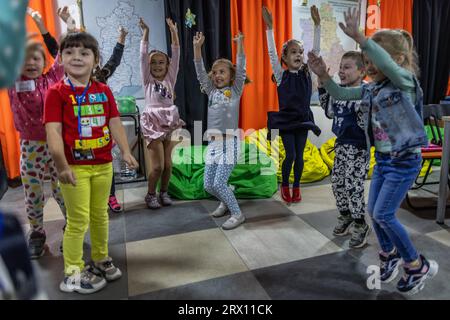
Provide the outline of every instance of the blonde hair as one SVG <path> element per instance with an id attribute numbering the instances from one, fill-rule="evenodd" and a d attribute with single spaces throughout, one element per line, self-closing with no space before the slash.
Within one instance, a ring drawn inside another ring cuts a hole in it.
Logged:
<path id="1" fill-rule="evenodd" d="M 387 29 L 376 32 L 372 37 L 372 40 L 379 44 L 384 49 L 394 58 L 403 55 L 405 59 L 400 66 L 410 71 L 418 77 L 420 74 L 420 70 L 418 64 L 418 56 L 415 50 L 414 45 L 413 39 L 410 33 L 404 30 L 398 29 L 394 30 Z"/>
<path id="2" fill-rule="evenodd" d="M 47 64 L 47 60 L 45 51 L 41 43 L 35 40 L 30 40 L 26 43 L 25 52 L 26 52 L 25 56 L 27 57 L 33 52 L 37 51 L 42 54 L 44 63 L 44 68 L 45 68 Z"/>

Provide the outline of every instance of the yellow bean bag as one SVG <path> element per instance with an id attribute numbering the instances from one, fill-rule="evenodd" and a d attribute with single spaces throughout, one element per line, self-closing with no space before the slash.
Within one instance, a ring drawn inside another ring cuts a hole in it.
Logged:
<path id="1" fill-rule="evenodd" d="M 276 167 L 278 179 L 278 181 L 282 181 L 281 166 L 285 158 L 285 152 L 281 137 L 277 136 L 272 143 L 267 140 L 267 127 L 254 132 L 246 137 L 246 141 L 257 146 L 257 148 L 272 158 Z M 330 169 L 323 161 L 318 149 L 308 139 L 304 152 L 304 167 L 301 182 L 304 183 L 319 181 L 330 175 Z M 292 169 L 290 177 L 290 183 L 293 183 L 294 177 Z"/>
<path id="2" fill-rule="evenodd" d="M 320 154 L 325 164 L 332 170 L 334 163 L 335 153 L 333 149 L 335 144 L 336 138 L 332 138 L 322 145 L 320 149 L 319 148 Z M 375 157 L 374 155 L 375 149 L 373 146 L 371 149 L 371 157 L 369 173 L 367 178 L 370 179 L 372 176 L 374 167 L 376 163 Z M 422 168 L 420 174 L 421 177 L 425 175 L 427 166 L 429 166 L 426 164 L 430 161 L 428 159 L 426 163 Z"/>

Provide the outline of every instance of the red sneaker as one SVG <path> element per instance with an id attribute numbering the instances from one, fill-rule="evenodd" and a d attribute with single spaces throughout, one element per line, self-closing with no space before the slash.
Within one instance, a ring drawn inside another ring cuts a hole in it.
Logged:
<path id="1" fill-rule="evenodd" d="M 118 202 L 117 198 L 114 196 L 110 196 L 109 198 L 108 205 L 111 211 L 115 213 L 119 213 L 123 210 Z"/>
<path id="2" fill-rule="evenodd" d="M 281 189 L 281 195 L 283 200 L 287 203 L 291 203 L 292 202 L 291 193 L 290 195 L 290 190 L 289 186 L 282 186 Z"/>
<path id="3" fill-rule="evenodd" d="M 292 202 L 295 203 L 301 202 L 302 198 L 301 196 L 301 192 L 299 187 L 295 187 L 297 188 L 293 188 L 293 191 Z"/>

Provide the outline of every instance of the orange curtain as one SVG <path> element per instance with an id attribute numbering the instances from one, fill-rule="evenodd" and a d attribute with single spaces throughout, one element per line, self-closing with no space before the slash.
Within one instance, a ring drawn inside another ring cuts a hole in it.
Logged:
<path id="1" fill-rule="evenodd" d="M 19 135 L 15 129 L 9 101 L 8 95 L 6 90 L 0 90 L 0 139 L 2 147 L 3 156 L 8 177 L 12 179 L 20 176 L 19 165 L 20 156 L 19 143 Z M 53 1 L 43 0 L 31 0 L 29 3 L 29 7 L 40 12 L 47 28 L 52 35 L 58 38 L 59 35 L 56 33 L 55 16 L 56 11 Z M 31 33 L 35 32 L 39 34 L 39 31 L 32 19 L 27 15 L 26 19 L 27 31 Z M 47 52 L 47 68 L 54 62 L 51 57 Z M 42 37 L 40 36 L 36 38 L 42 41 Z"/>
<path id="2" fill-rule="evenodd" d="M 449 76 L 448 89 L 446 95 L 446 96 L 450 96 L 450 78 Z"/>
<path id="3" fill-rule="evenodd" d="M 253 129 L 257 130 L 267 126 L 267 112 L 270 111 L 278 110 L 278 102 L 277 97 L 276 84 L 271 81 L 272 71 L 268 54 L 266 35 L 266 28 L 262 16 L 262 7 L 266 5 L 273 14 L 274 24 L 275 39 L 278 50 L 280 50 L 283 43 L 292 37 L 292 0 L 253 0 L 249 1 L 235 0 L 231 0 L 231 27 L 232 35 L 236 35 L 239 31 L 243 32 L 245 39 L 245 50 L 247 58 L 247 73 L 252 82 L 245 86 L 241 103 L 240 116 L 240 125 L 244 130 Z M 236 51 L 236 46 L 233 44 L 233 60 L 235 59 Z"/>
<path id="4" fill-rule="evenodd" d="M 378 17 L 376 15 L 380 13 L 379 22 L 380 23 L 379 28 L 382 29 L 386 28 L 393 29 L 402 29 L 406 30 L 412 34 L 412 28 L 413 0 L 368 0 L 368 7 L 366 31 L 366 35 L 369 36 L 377 31 L 375 23 Z M 378 6 L 379 10 L 375 8 Z"/>

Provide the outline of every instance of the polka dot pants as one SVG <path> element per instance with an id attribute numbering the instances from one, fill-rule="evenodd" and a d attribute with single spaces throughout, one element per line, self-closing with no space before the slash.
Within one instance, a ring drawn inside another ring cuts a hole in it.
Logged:
<path id="1" fill-rule="evenodd" d="M 56 169 L 53 161 L 48 150 L 48 147 L 45 141 L 20 140 L 21 147 L 20 170 L 21 178 L 24 189 L 25 197 L 25 203 L 26 211 L 30 225 L 31 230 L 42 232 L 44 228 L 43 210 L 45 202 L 44 191 L 45 169 L 47 165 L 51 180 L 51 187 L 53 196 L 57 202 L 64 216 L 65 216 L 65 209 L 63 197 L 59 187 Z"/>
<path id="2" fill-rule="evenodd" d="M 240 152 L 240 140 L 235 136 L 234 139 L 229 139 L 210 142 L 207 149 L 204 177 L 204 186 L 206 191 L 224 203 L 230 211 L 231 215 L 238 215 L 242 213 L 233 192 L 228 185 L 228 180 L 238 160 Z"/>

